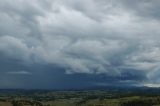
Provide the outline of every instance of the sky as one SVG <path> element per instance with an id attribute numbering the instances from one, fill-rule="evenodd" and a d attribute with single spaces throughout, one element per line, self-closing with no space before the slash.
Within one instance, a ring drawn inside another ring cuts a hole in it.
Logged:
<path id="1" fill-rule="evenodd" d="M 98 86 L 143 86 L 156 87 L 160 86 L 160 28 L 160 0 L 0 0 L 0 88 L 17 88 L 40 89 L 60 89 L 83 88 Z"/>

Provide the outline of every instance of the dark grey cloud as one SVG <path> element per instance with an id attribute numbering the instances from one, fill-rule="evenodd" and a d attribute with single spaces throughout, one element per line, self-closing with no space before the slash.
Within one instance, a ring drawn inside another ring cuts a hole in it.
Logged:
<path id="1" fill-rule="evenodd" d="M 144 0 L 139 1 L 137 0 L 133 1 L 129 0 L 124 0 L 120 3 L 122 3 L 122 7 L 123 6 L 127 9 L 128 9 L 137 15 L 142 16 L 142 18 L 145 17 L 145 18 L 149 18 L 150 20 L 154 19 L 152 20 L 158 19 L 160 18 L 159 11 L 159 9 L 158 9 L 160 5 L 160 1 L 158 0 L 152 0 L 148 1 Z"/>
<path id="2" fill-rule="evenodd" d="M 22 0 L 4 0 L 6 1 L 0 1 L 0 59 L 1 57 L 0 73 L 5 76 L 0 79 L 1 87 L 24 87 L 23 82 L 32 82 L 29 86 L 37 85 L 42 88 L 45 84 L 48 88 L 53 87 L 48 85 L 52 84 L 58 87 L 77 86 L 75 82 L 79 83 L 88 82 L 83 85 L 85 86 L 91 84 L 108 84 L 112 80 L 116 84 L 125 84 L 150 85 L 159 83 L 159 69 L 160 53 L 159 35 L 160 33 L 159 28 L 160 24 L 159 19 L 159 0 L 152 0 L 148 1 L 144 0 L 139 1 L 137 0 L 124 0 L 120 1 L 116 0 L 72 0 L 45 0 L 47 1 L 37 0 L 28 1 Z M 74 75 L 78 75 L 77 80 L 73 81 L 70 79 L 75 79 Z M 36 82 L 42 78 L 43 75 L 42 84 Z M 7 75 L 11 77 L 11 79 L 6 79 Z M 61 82 L 61 84 L 57 84 L 56 81 Z M 5 85 L 5 80 L 9 84 Z M 56 75 L 60 77 L 56 78 L 55 79 Z M 62 78 L 61 80 L 57 78 Z M 59 68 L 52 68 L 57 67 Z"/>

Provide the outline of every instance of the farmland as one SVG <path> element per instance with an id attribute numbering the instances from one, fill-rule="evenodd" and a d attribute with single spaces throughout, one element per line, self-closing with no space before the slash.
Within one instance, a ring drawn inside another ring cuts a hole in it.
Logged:
<path id="1" fill-rule="evenodd" d="M 148 89 L 145 88 L 141 89 L 124 89 L 126 90 L 119 89 L 99 90 L 63 90 L 59 91 L 53 90 L 0 90 L 0 106 L 160 106 L 160 102 L 159 89 Z"/>

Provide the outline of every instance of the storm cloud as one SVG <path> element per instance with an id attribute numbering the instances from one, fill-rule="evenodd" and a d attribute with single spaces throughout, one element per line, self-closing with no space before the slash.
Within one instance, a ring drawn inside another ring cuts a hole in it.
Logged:
<path id="1" fill-rule="evenodd" d="M 50 88 L 66 87 L 66 84 L 71 87 L 76 86 L 81 83 L 85 83 L 84 86 L 89 85 L 110 85 L 111 80 L 114 84 L 137 85 L 145 85 L 158 84 L 160 80 L 159 78 L 160 72 L 160 35 L 159 37 L 160 31 L 159 29 L 160 25 L 160 17 L 159 8 L 160 4 L 158 0 L 152 0 L 148 1 L 144 0 L 121 0 L 123 1 L 115 0 L 41 0 L 0 0 L 0 64 L 0 83 L 1 87 L 25 87 L 24 82 L 33 82 L 28 86 L 33 87 L 37 84 L 40 88 L 44 85 Z M 43 82 L 41 84 L 37 83 L 39 79 Z M 45 79 L 40 79 L 42 75 Z M 58 79 L 57 76 L 62 78 Z M 75 81 L 71 80 L 75 78 Z M 57 84 L 58 80 L 59 84 Z"/>

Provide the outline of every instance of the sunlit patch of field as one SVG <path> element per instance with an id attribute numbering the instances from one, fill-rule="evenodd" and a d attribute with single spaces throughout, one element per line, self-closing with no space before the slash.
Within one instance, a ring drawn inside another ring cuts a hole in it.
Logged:
<path id="1" fill-rule="evenodd" d="M 57 106 L 75 106 L 76 102 L 77 101 L 71 100 L 66 100 L 68 99 L 64 100 L 66 99 L 62 99 L 60 100 L 50 101 L 43 103 L 44 105 Z"/>
<path id="2" fill-rule="evenodd" d="M 0 106 L 11 106 L 13 105 L 9 102 L 0 102 Z"/>

